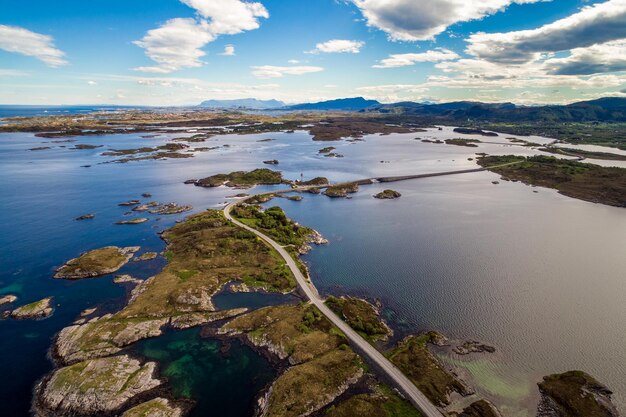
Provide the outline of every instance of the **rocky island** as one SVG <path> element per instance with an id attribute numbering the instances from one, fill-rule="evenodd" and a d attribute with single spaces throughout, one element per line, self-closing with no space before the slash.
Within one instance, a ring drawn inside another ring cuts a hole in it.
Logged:
<path id="1" fill-rule="evenodd" d="M 66 262 L 63 266 L 59 268 L 54 276 L 55 278 L 70 279 L 77 279 L 95 277 L 112 273 L 117 271 L 129 261 L 140 248 L 138 247 L 128 247 L 122 248 L 112 246 L 90 251 L 83 254 L 77 258 L 72 259 Z"/>
<path id="2" fill-rule="evenodd" d="M 229 174 L 218 174 L 198 180 L 193 180 L 193 184 L 200 187 L 218 187 L 224 185 L 237 188 L 250 188 L 257 185 L 274 185 L 287 183 L 283 178 L 281 172 L 267 169 L 256 169 L 249 172 L 240 171 L 232 172 Z"/>
<path id="3" fill-rule="evenodd" d="M 10 317 L 18 320 L 35 319 L 41 319 L 49 317 L 53 314 L 52 297 L 48 297 L 17 308 L 9 313 Z"/>
<path id="4" fill-rule="evenodd" d="M 619 417 L 618 413 L 611 401 L 612 392 L 589 375 L 581 371 L 570 371 L 560 374 L 555 374 L 544 377 L 542 382 L 538 384 L 541 395 L 541 401 L 538 407 L 537 417 Z"/>
<path id="5" fill-rule="evenodd" d="M 374 195 L 374 198 L 381 199 L 396 199 L 401 197 L 401 193 L 398 192 L 394 190 L 388 189 Z"/>

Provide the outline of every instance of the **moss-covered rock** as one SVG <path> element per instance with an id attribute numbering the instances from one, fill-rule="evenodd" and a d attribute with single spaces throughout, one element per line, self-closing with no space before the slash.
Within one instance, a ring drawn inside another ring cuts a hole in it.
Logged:
<path id="1" fill-rule="evenodd" d="M 54 277 L 65 279 L 77 279 L 100 276 L 112 273 L 118 270 L 127 263 L 140 248 L 138 247 L 128 247 L 122 248 L 111 246 L 90 251 L 83 254 L 77 258 L 71 259 L 58 269 Z"/>
<path id="2" fill-rule="evenodd" d="M 501 415 L 494 405 L 487 401 L 482 399 L 472 403 L 461 412 L 457 417 L 501 417 Z"/>
<path id="3" fill-rule="evenodd" d="M 263 415 L 269 417 L 291 417 L 306 416 L 320 409 L 329 404 L 363 376 L 363 368 L 361 360 L 356 354 L 349 349 L 335 349 L 308 362 L 291 367 L 281 375 L 271 386 Z"/>
<path id="4" fill-rule="evenodd" d="M 196 186 L 207 187 L 217 187 L 223 185 L 230 187 L 236 187 L 240 188 L 247 187 L 252 187 L 256 185 L 271 185 L 285 183 L 281 172 L 263 168 L 265 169 L 256 169 L 249 172 L 241 171 L 237 171 L 226 174 L 217 174 L 212 176 L 197 180 L 193 182 Z"/>
<path id="5" fill-rule="evenodd" d="M 421 392 L 425 395 L 435 404 L 441 406 L 445 406 L 449 404 L 449 395 L 453 390 L 464 395 L 469 394 L 469 390 L 462 382 L 443 367 L 442 365 L 428 349 L 427 344 L 431 338 L 429 334 L 414 336 L 410 336 L 401 341 L 388 355 L 389 359 L 412 381 Z"/>
<path id="6" fill-rule="evenodd" d="M 620 415 L 611 401 L 612 392 L 605 386 L 589 375 L 581 371 L 569 371 L 561 374 L 555 374 L 544 377 L 542 382 L 538 384 L 542 397 L 538 409 L 538 417 L 616 417 Z"/>
<path id="7" fill-rule="evenodd" d="M 383 385 L 374 386 L 372 393 L 355 395 L 329 408 L 323 416 L 328 417 L 418 417 L 423 416 L 415 407 L 406 400 L 400 397 L 388 387 Z"/>
<path id="8" fill-rule="evenodd" d="M 388 189 L 374 195 L 374 198 L 381 199 L 396 199 L 401 197 L 401 193 L 398 192 L 394 190 Z"/>
<path id="9" fill-rule="evenodd" d="M 41 319 L 46 318 L 52 315 L 54 310 L 52 306 L 52 297 L 48 297 L 26 305 L 19 307 L 11 312 L 10 315 L 12 318 L 20 320 L 31 319 Z"/>
<path id="10" fill-rule="evenodd" d="M 126 355 L 117 356 L 85 361 L 56 370 L 49 379 L 44 380 L 37 388 L 38 400 L 36 407 L 40 416 L 69 415 L 94 415 L 100 413 L 114 413 L 121 409 L 133 398 L 159 386 L 162 382 L 154 377 L 156 365 L 153 361 L 144 364 Z"/>
<path id="11" fill-rule="evenodd" d="M 184 414 L 182 408 L 172 405 L 170 401 L 164 398 L 157 398 L 138 405 L 126 411 L 121 417 L 180 417 Z"/>
<path id="12" fill-rule="evenodd" d="M 364 300 L 351 297 L 339 297 L 329 296 L 326 301 L 326 305 L 355 330 L 370 340 L 384 340 L 391 335 L 391 330 L 380 318 L 379 312 L 376 307 Z"/>

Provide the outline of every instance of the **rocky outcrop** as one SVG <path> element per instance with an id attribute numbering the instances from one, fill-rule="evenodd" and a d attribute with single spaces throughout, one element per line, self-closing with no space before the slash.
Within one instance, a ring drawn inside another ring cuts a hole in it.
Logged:
<path id="1" fill-rule="evenodd" d="M 461 412 L 457 417 L 501 417 L 500 413 L 494 405 L 487 401 L 482 399 L 472 403 Z"/>
<path id="2" fill-rule="evenodd" d="M 195 313 L 185 314 L 173 317 L 172 316 L 170 324 L 172 328 L 180 329 L 184 329 L 231 318 L 244 313 L 247 312 L 247 308 L 238 308 L 236 309 L 226 310 L 207 313 Z"/>
<path id="3" fill-rule="evenodd" d="M 31 319 L 41 319 L 46 318 L 52 315 L 54 310 L 52 306 L 52 297 L 49 297 L 20 307 L 14 310 L 10 313 L 10 317 L 20 320 Z"/>
<path id="4" fill-rule="evenodd" d="M 312 250 L 312 247 L 308 243 L 319 245 L 327 244 L 330 242 L 322 236 L 318 231 L 312 229 L 312 232 L 306 236 L 306 240 L 307 244 L 305 244 L 298 248 L 298 253 L 302 255 L 306 254 Z"/>
<path id="5" fill-rule="evenodd" d="M 133 261 L 144 261 L 156 259 L 155 258 L 159 255 L 155 252 L 147 252 L 135 258 L 134 257 Z"/>
<path id="6" fill-rule="evenodd" d="M 179 205 L 173 202 L 171 203 L 164 204 L 160 206 L 149 211 L 149 212 L 153 214 L 168 215 L 177 214 L 189 211 L 194 208 L 190 205 Z"/>
<path id="7" fill-rule="evenodd" d="M 95 214 L 91 213 L 90 214 L 82 215 L 76 218 L 75 220 L 79 221 L 93 219 L 95 216 Z"/>
<path id="8" fill-rule="evenodd" d="M 394 190 L 388 189 L 374 195 L 374 198 L 381 199 L 396 199 L 401 197 L 401 193 L 398 192 Z"/>
<path id="9" fill-rule="evenodd" d="M 569 371 L 561 374 L 555 374 L 544 377 L 542 382 L 538 384 L 541 395 L 541 399 L 537 411 L 537 417 L 618 417 L 619 413 L 611 401 L 612 391 L 589 375 L 581 371 Z"/>
<path id="10" fill-rule="evenodd" d="M 4 305 L 5 304 L 9 304 L 14 302 L 17 300 L 17 296 L 9 294 L 9 295 L 0 296 L 0 306 Z"/>
<path id="11" fill-rule="evenodd" d="M 69 260 L 62 267 L 58 268 L 54 277 L 64 279 L 77 279 L 100 276 L 112 273 L 118 270 L 128 262 L 141 247 L 126 247 L 122 248 L 110 246 L 83 253 L 80 257 Z"/>
<path id="12" fill-rule="evenodd" d="M 149 319 L 118 319 L 109 314 L 89 321 L 83 324 L 68 326 L 61 330 L 54 341 L 54 353 L 62 363 L 67 364 L 112 355 L 119 352 L 125 347 L 133 343 L 146 338 L 162 335 L 162 328 L 169 322 L 169 318 Z"/>
<path id="13" fill-rule="evenodd" d="M 127 274 L 123 274 L 121 275 L 117 275 L 113 280 L 114 283 L 119 284 L 123 283 L 140 284 L 145 281 L 140 279 L 132 277 L 132 276 Z"/>
<path id="14" fill-rule="evenodd" d="M 493 353 L 497 350 L 495 347 L 481 343 L 477 341 L 466 341 L 462 344 L 457 346 L 452 349 L 456 354 L 461 355 L 467 355 L 471 353 L 482 353 L 484 352 Z"/>
<path id="15" fill-rule="evenodd" d="M 117 412 L 125 406 L 130 400 L 159 386 L 162 382 L 155 378 L 156 363 L 150 362 L 143 364 L 127 355 L 89 360 L 58 369 L 50 377 L 39 384 L 37 388 L 37 402 L 35 406 L 35 412 L 36 416 L 79 415 L 92 415 Z"/>
<path id="16" fill-rule="evenodd" d="M 126 220 L 115 222 L 116 225 L 134 225 L 144 223 L 150 220 L 147 218 L 133 218 L 135 219 Z"/>
<path id="17" fill-rule="evenodd" d="M 130 409 L 123 414 L 122 417 L 180 417 L 184 414 L 182 408 L 172 405 L 169 400 L 162 398 L 156 398 L 152 400 L 138 405 Z"/>

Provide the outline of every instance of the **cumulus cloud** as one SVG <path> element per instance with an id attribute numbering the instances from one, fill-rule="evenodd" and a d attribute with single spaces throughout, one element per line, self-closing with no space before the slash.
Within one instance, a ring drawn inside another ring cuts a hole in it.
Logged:
<path id="1" fill-rule="evenodd" d="M 234 35 L 244 31 L 257 29 L 260 25 L 259 18 L 268 18 L 269 14 L 263 5 L 257 2 L 252 3 L 239 0 L 180 0 L 185 4 L 195 9 L 198 14 L 198 18 L 176 18 L 169 20 L 160 27 L 149 31 L 141 40 L 133 42 L 144 49 L 148 57 L 158 64 L 154 66 L 145 66 L 134 68 L 138 71 L 157 73 L 169 73 L 184 68 L 198 67 L 203 65 L 201 58 L 207 54 L 201 49 L 221 35 Z M 234 46 L 226 46 L 224 55 L 234 55 Z"/>
<path id="2" fill-rule="evenodd" d="M 388 58 L 381 60 L 379 64 L 373 65 L 373 68 L 393 68 L 413 65 L 419 62 L 437 62 L 455 60 L 461 57 L 451 50 L 440 48 L 435 49 L 421 53 L 393 54 L 388 57 Z"/>
<path id="3" fill-rule="evenodd" d="M 65 57 L 65 53 L 55 47 L 53 38 L 48 35 L 41 34 L 16 26 L 0 25 L 0 49 L 7 51 L 34 57 L 40 60 L 50 67 L 59 67 L 68 63 Z"/>
<path id="4" fill-rule="evenodd" d="M 235 56 L 235 49 L 234 45 L 226 45 L 223 52 L 219 55 L 228 56 Z"/>
<path id="5" fill-rule="evenodd" d="M 469 36 L 467 51 L 471 55 L 494 62 L 510 64 L 516 64 L 528 62 L 539 59 L 542 53 L 564 51 L 577 48 L 581 48 L 626 38 L 626 0 L 608 0 L 608 1 L 585 7 L 576 13 L 536 29 L 501 33 L 477 33 Z"/>
<path id="6" fill-rule="evenodd" d="M 256 29 L 260 27 L 259 18 L 268 18 L 269 14 L 263 5 L 258 2 L 254 2 L 250 3 L 239 0 L 180 0 L 185 4 L 194 9 L 204 18 L 210 20 L 209 29 L 210 33 L 228 35 L 237 34 L 242 32 Z"/>
<path id="7" fill-rule="evenodd" d="M 365 45 L 365 42 L 360 41 L 350 40 L 333 39 L 326 42 L 316 44 L 316 48 L 309 52 L 314 54 L 323 53 L 359 53 L 361 48 Z"/>
<path id="8" fill-rule="evenodd" d="M 253 66 L 252 69 L 253 69 L 252 73 L 255 77 L 264 79 L 269 78 L 280 78 L 286 75 L 303 75 L 303 74 L 319 72 L 324 70 L 324 68 L 315 66 L 268 66 Z"/>
<path id="9" fill-rule="evenodd" d="M 198 22 L 192 18 L 176 18 L 168 21 L 161 27 L 149 31 L 143 39 L 134 43 L 146 50 L 146 55 L 158 64 L 157 66 L 134 68 L 139 71 L 158 73 L 169 73 L 185 67 L 198 67 L 202 65 L 200 58 L 206 54 L 200 48 L 215 39 L 214 35 L 208 31 L 207 22 Z"/>
<path id="10" fill-rule="evenodd" d="M 573 49 L 568 57 L 562 58 L 554 58 L 546 60 L 544 64 L 548 73 L 556 75 L 584 75 L 613 72 L 626 71 L 626 40 L 622 40 L 593 46 L 586 48 L 579 48 Z"/>
<path id="11" fill-rule="evenodd" d="M 351 0 L 360 9 L 369 26 L 379 29 L 387 33 L 392 40 L 407 41 L 414 41 L 432 39 L 438 34 L 443 32 L 448 27 L 456 23 L 479 19 L 503 10 L 513 3 L 521 4 L 541 2 L 546 0 L 431 0 L 427 1 L 405 0 Z"/>
<path id="12" fill-rule="evenodd" d="M 86 82 L 88 83 L 87 84 L 90 86 L 94 86 L 98 84 L 96 81 L 90 80 Z"/>

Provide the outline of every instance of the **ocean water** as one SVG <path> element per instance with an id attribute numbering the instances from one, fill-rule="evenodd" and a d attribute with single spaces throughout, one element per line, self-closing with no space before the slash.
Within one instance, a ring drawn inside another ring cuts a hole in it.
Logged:
<path id="1" fill-rule="evenodd" d="M 573 369 L 586 370 L 613 389 L 617 405 L 626 412 L 626 303 L 626 256 L 626 211 L 567 198 L 551 190 L 504 182 L 494 186 L 495 174 L 482 172 L 386 184 L 404 194 L 399 200 L 383 201 L 371 198 L 383 185 L 366 186 L 350 200 L 336 200 L 306 194 L 300 203 L 277 198 L 271 203 L 283 206 L 291 217 L 322 232 L 331 242 L 306 255 L 314 281 L 322 293 L 346 293 L 381 299 L 396 324 L 411 331 L 437 329 L 457 339 L 479 339 L 498 348 L 494 355 L 442 358 L 450 364 L 460 366 L 480 391 L 500 405 L 508 416 L 534 415 L 537 387 L 542 375 Z M 194 205 L 194 211 L 222 207 L 228 196 L 241 192 L 225 188 L 206 189 L 183 184 L 184 180 L 225 172 L 263 167 L 262 160 L 279 159 L 278 167 L 289 179 L 322 175 L 337 181 L 377 176 L 425 173 L 475 167 L 475 153 L 535 155 L 532 149 L 511 145 L 501 136 L 473 148 L 427 143 L 414 139 L 458 137 L 447 128 L 422 133 L 366 137 L 364 141 L 314 142 L 306 132 L 219 136 L 194 146 L 221 146 L 186 160 L 144 161 L 117 164 L 100 155 L 104 150 L 158 145 L 183 134 L 174 132 L 150 138 L 135 134 L 74 138 L 78 142 L 66 143 L 22 133 L 0 135 L 0 271 L 0 294 L 17 294 L 16 306 L 48 296 L 55 297 L 56 313 L 45 321 L 0 321 L 0 374 L 13 376 L 0 382 L 0 399 L 13 416 L 27 415 L 34 383 L 53 367 L 46 354 L 54 334 L 74 320 L 84 308 L 97 306 L 102 313 L 122 306 L 130 288 L 113 284 L 110 276 L 73 282 L 52 279 L 55 268 L 83 251 L 109 245 L 140 245 L 143 251 L 160 251 L 165 247 L 157 234 L 188 214 L 150 217 L 150 221 L 133 227 L 112 224 L 128 217 L 118 203 L 152 193 L 150 200 Z M 200 389 L 207 374 L 184 371 L 187 361 L 172 347 L 181 344 L 193 359 L 194 345 L 210 353 L 203 370 L 222 362 L 219 342 L 200 338 L 193 330 L 142 342 L 133 352 L 167 352 L 167 363 L 180 363 L 168 377 L 175 390 L 187 385 L 190 397 L 206 404 L 220 400 L 217 391 Z M 223 373 L 232 367 L 233 376 L 224 379 L 225 389 L 235 388 L 246 369 L 269 369 L 262 358 L 233 342 Z M 248 306 L 252 308 L 281 301 L 272 297 L 223 294 L 216 301 L 220 307 Z M 146 278 L 158 272 L 165 262 L 160 257 L 153 261 L 130 263 L 119 272 Z M 244 389 L 230 416 L 246 416 L 253 398 L 257 384 Z M 345 158 L 325 158 L 316 151 L 331 144 Z M 104 147 L 85 151 L 70 149 L 77 143 L 100 144 Z M 74 217 L 95 212 L 94 220 L 75 222 Z M 44 146 L 52 148 L 35 152 L 28 149 Z"/>

